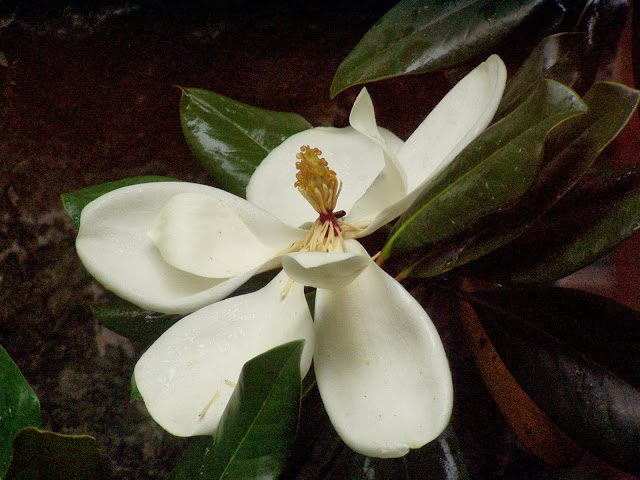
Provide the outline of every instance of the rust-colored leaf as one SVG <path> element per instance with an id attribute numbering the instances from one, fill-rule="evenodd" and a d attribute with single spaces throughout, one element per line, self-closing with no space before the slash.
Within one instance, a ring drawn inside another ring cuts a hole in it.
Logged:
<path id="1" fill-rule="evenodd" d="M 475 362 L 490 393 L 508 422 L 528 450 L 549 465 L 555 467 L 564 467 L 576 464 L 585 450 L 576 444 L 558 428 L 521 388 L 502 361 L 483 328 L 473 308 L 466 301 L 459 301 L 458 308 L 465 335 L 473 355 Z"/>

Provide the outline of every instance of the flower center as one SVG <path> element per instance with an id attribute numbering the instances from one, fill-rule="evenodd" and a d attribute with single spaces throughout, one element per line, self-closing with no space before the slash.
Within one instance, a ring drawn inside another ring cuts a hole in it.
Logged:
<path id="1" fill-rule="evenodd" d="M 336 173 L 328 168 L 328 162 L 323 158 L 319 158 L 322 153 L 318 148 L 311 148 L 308 146 L 302 146 L 299 153 L 295 157 L 300 160 L 295 164 L 298 171 L 296 175 L 297 180 L 294 185 L 305 198 L 320 215 L 332 215 L 334 209 L 343 183 L 338 181 Z"/>
<path id="2" fill-rule="evenodd" d="M 296 157 L 299 161 L 295 163 L 297 168 L 296 181 L 294 185 L 319 215 L 306 236 L 295 244 L 294 248 L 300 251 L 318 251 L 322 252 L 345 251 L 343 231 L 346 226 L 337 218 L 334 211 L 342 186 L 342 182 L 338 180 L 335 172 L 329 169 L 327 161 L 319 156 L 323 153 L 317 148 L 312 148 L 308 146 L 302 146 Z"/>

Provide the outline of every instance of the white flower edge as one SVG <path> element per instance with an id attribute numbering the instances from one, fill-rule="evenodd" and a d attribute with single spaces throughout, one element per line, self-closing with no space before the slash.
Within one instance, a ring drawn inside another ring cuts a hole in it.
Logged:
<path id="1" fill-rule="evenodd" d="M 301 284 L 317 288 L 330 289 L 342 288 L 352 282 L 371 261 L 370 257 L 355 240 L 346 240 L 345 245 L 346 251 L 342 253 L 336 252 L 297 252 L 284 255 L 282 259 L 283 269 L 291 279 Z"/>
<path id="2" fill-rule="evenodd" d="M 437 437 L 449 423 L 453 402 L 453 392 L 451 376 L 445 351 L 435 327 L 419 303 L 397 282 L 372 262 L 352 283 L 340 290 L 318 290 L 316 296 L 315 322 L 316 342 L 314 361 L 317 382 L 324 405 L 334 427 L 345 443 L 355 451 L 364 455 L 386 458 L 404 456 L 411 448 L 419 448 Z"/>
<path id="3" fill-rule="evenodd" d="M 313 128 L 289 137 L 263 160 L 254 173 L 247 187 L 247 199 L 291 225 L 300 226 L 315 216 L 310 206 L 300 202 L 292 181 L 296 172 L 294 158 L 303 144 L 319 148 L 330 166 L 344 183 L 337 209 L 347 211 L 346 222 L 365 228 L 357 237 L 366 236 L 403 213 L 414 200 L 428 181 L 451 162 L 459 152 L 481 133 L 490 123 L 500 102 L 506 81 L 506 68 L 498 55 L 492 55 L 454 86 L 404 143 L 388 130 L 376 126 L 372 103 L 365 89 L 358 97 L 350 118 L 353 126 L 345 128 Z"/>
<path id="4" fill-rule="evenodd" d="M 306 341 L 301 361 L 301 376 L 305 376 L 310 366 L 314 347 L 313 324 L 305 298 L 303 285 L 291 284 L 286 296 L 280 295 L 290 281 L 283 271 L 264 288 L 252 293 L 226 299 L 201 309 L 182 319 L 165 332 L 142 356 L 136 365 L 134 372 L 136 385 L 151 416 L 167 431 L 178 436 L 209 435 L 214 433 L 244 364 L 252 358 L 270 349 L 294 340 L 302 339 Z"/>
<path id="5" fill-rule="evenodd" d="M 377 126 L 373 104 L 367 89 L 363 88 L 355 101 L 350 114 L 349 120 L 354 129 L 374 142 L 381 148 L 384 159 L 384 167 L 364 193 L 354 204 L 345 218 L 345 222 L 360 226 L 368 226 L 376 216 L 390 205 L 399 202 L 405 197 L 407 181 L 404 171 L 399 165 L 396 154 L 388 145 L 381 133 L 381 129 Z"/>
<path id="6" fill-rule="evenodd" d="M 277 219 L 246 201 L 238 201 L 237 196 L 231 204 L 226 195 L 220 195 L 222 191 L 213 189 L 206 194 L 198 193 L 184 193 L 173 196 L 161 209 L 152 227 L 148 233 L 158 248 L 164 260 L 169 264 L 183 271 L 209 278 L 228 278 L 239 275 L 250 270 L 274 257 L 305 233 L 304 231 L 286 226 Z"/>
<path id="7" fill-rule="evenodd" d="M 354 204 L 366 191 L 385 165 L 385 160 L 378 144 L 352 128 L 316 127 L 293 135 L 269 153 L 254 172 L 247 187 L 247 200 L 259 206 L 289 225 L 298 227 L 315 219 L 318 215 L 307 202 L 301 200 L 300 194 L 294 186 L 296 178 L 296 156 L 300 151 L 300 147 L 306 145 L 319 148 L 322 152 L 321 156 L 327 160 L 330 169 L 336 172 L 338 178 L 343 183 L 336 210 L 350 211 Z M 404 143 L 391 132 L 381 128 L 380 133 L 391 150 L 396 152 Z"/>
<path id="8" fill-rule="evenodd" d="M 411 135 L 397 153 L 396 162 L 406 181 L 406 192 L 404 198 L 395 202 L 388 202 L 386 207 L 379 211 L 364 230 L 359 233 L 358 237 L 366 236 L 400 215 L 409 207 L 432 178 L 449 165 L 461 151 L 475 139 L 491 122 L 500 103 L 506 82 L 506 68 L 499 56 L 494 54 L 469 73 L 452 88 Z M 344 221 L 358 221 L 348 214 Z"/>
<path id="9" fill-rule="evenodd" d="M 208 278 L 181 270 L 170 265 L 164 259 L 148 233 L 154 226 L 164 206 L 176 195 L 193 194 L 218 200 L 252 230 L 255 241 L 262 242 L 262 238 L 280 238 L 282 246 L 271 242 L 269 247 L 273 253 L 288 247 L 291 242 L 299 238 L 305 232 L 284 225 L 279 220 L 244 200 L 224 191 L 203 185 L 181 182 L 157 182 L 124 187 L 105 194 L 88 204 L 82 211 L 79 231 L 76 241 L 76 249 L 82 262 L 91 275 L 99 281 L 104 287 L 140 307 L 165 313 L 189 313 L 226 297 L 256 273 L 279 267 L 281 263 L 280 257 L 271 258 L 268 252 L 256 260 L 257 264 L 242 274 L 231 278 Z"/>
<path id="10" fill-rule="evenodd" d="M 425 181 L 439 172 L 490 124 L 500 103 L 505 86 L 507 73 L 505 65 L 498 55 L 493 54 L 485 61 L 477 66 L 451 89 L 407 140 L 398 153 L 398 161 L 406 173 L 408 194 L 416 189 Z"/>

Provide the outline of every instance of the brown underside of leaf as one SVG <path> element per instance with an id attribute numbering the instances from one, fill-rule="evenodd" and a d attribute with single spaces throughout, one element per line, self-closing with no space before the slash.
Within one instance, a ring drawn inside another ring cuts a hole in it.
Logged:
<path id="1" fill-rule="evenodd" d="M 483 328 L 472 307 L 467 302 L 459 301 L 458 308 L 465 336 L 469 344 L 475 362 L 490 393 L 508 422 L 520 439 L 524 447 L 547 464 L 554 467 L 565 467 L 575 465 L 583 455 L 584 450 L 576 444 L 558 428 L 521 388 L 502 361 Z"/>

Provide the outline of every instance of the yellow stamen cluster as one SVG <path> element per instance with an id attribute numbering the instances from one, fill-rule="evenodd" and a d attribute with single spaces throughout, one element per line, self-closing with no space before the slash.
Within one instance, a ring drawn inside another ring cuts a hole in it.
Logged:
<path id="1" fill-rule="evenodd" d="M 325 159 L 319 156 L 323 153 L 317 148 L 311 148 L 308 146 L 302 146 L 299 153 L 295 157 L 300 160 L 295 164 L 298 171 L 296 175 L 297 180 L 294 185 L 318 213 L 323 214 L 331 214 L 335 208 L 342 184 L 337 178 L 336 173 L 328 168 L 328 165 Z"/>
<path id="2" fill-rule="evenodd" d="M 318 213 L 319 215 L 305 236 L 293 244 L 282 253 L 302 251 L 315 252 L 345 252 L 345 239 L 350 238 L 357 229 L 339 220 L 334 211 L 343 184 L 337 179 L 336 173 L 328 168 L 327 161 L 319 156 L 323 153 L 317 148 L 312 148 L 308 146 L 302 146 L 296 156 L 299 161 L 295 163 L 297 170 L 295 186 Z"/>

